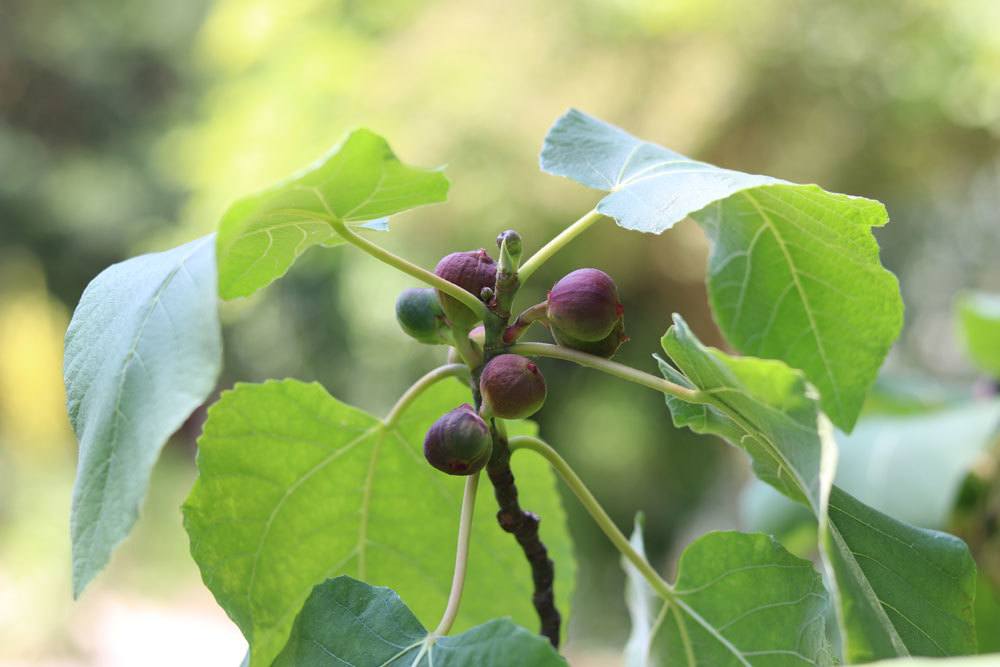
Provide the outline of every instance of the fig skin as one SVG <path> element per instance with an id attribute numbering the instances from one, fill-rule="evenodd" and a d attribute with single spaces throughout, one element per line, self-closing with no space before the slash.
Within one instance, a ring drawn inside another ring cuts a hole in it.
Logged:
<path id="1" fill-rule="evenodd" d="M 623 320 L 621 318 L 607 337 L 598 341 L 582 341 L 566 335 L 553 327 L 550 332 L 558 345 L 604 358 L 609 359 L 615 355 L 622 344 L 628 341 L 629 337 L 625 333 Z"/>
<path id="2" fill-rule="evenodd" d="M 404 332 L 418 341 L 427 344 L 440 344 L 448 342 L 446 318 L 435 290 L 431 288 L 411 288 L 403 291 L 396 300 L 395 309 L 397 321 Z"/>
<path id="3" fill-rule="evenodd" d="M 503 354 L 495 357 L 489 361 L 481 373 L 480 388 L 484 403 L 494 416 L 506 419 L 523 419 L 536 413 L 544 403 L 547 391 L 544 377 L 534 363 L 523 356 L 512 354 Z"/>
<path id="4" fill-rule="evenodd" d="M 435 274 L 471 293 L 479 300 L 484 287 L 495 288 L 497 265 L 484 249 L 472 251 L 466 251 L 451 253 L 440 260 L 435 269 Z M 438 290 L 438 296 L 446 318 L 455 326 L 467 330 L 480 320 L 479 316 L 455 298 Z"/>
<path id="5" fill-rule="evenodd" d="M 441 416 L 429 429 L 424 439 L 424 454 L 427 461 L 435 468 L 450 475 L 465 476 L 471 475 L 481 470 L 489 460 L 492 450 L 492 439 L 488 425 L 469 404 L 464 404 Z"/>
<path id="6" fill-rule="evenodd" d="M 568 339 L 587 342 L 596 342 L 606 340 L 622 318 L 624 310 L 620 302 L 617 288 L 612 278 L 602 271 L 592 268 L 577 269 L 566 275 L 555 284 L 548 294 L 546 317 L 552 328 L 556 329 Z"/>

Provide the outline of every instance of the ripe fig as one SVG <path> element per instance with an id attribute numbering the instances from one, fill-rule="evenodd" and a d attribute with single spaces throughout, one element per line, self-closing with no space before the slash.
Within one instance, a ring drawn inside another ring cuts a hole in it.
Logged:
<path id="1" fill-rule="evenodd" d="M 403 331 L 418 341 L 428 344 L 440 344 L 448 341 L 448 329 L 444 313 L 435 290 L 431 288 L 410 288 L 402 292 L 397 299 L 395 306 L 396 318 Z"/>
<path id="2" fill-rule="evenodd" d="M 451 253 L 440 260 L 435 269 L 437 275 L 455 284 L 479 298 L 484 287 L 494 288 L 496 278 L 496 264 L 484 249 L 469 251 Z M 446 317 L 453 324 L 459 327 L 468 329 L 481 319 L 466 306 L 453 297 L 438 290 L 438 295 Z"/>
<path id="3" fill-rule="evenodd" d="M 503 354 L 495 357 L 489 361 L 483 370 L 480 379 L 480 389 L 484 402 L 495 416 L 507 419 L 519 419 L 528 417 L 540 409 L 546 399 L 546 386 L 543 376 L 535 364 L 523 356 L 512 354 Z"/>
<path id="4" fill-rule="evenodd" d="M 579 341 L 595 342 L 604 340 L 611 334 L 622 317 L 624 310 L 619 300 L 617 287 L 609 275 L 597 269 L 585 268 L 576 270 L 566 275 L 555 284 L 548 295 L 546 316 L 551 326 L 567 337 Z"/>
<path id="5" fill-rule="evenodd" d="M 428 462 L 437 469 L 451 475 L 470 475 L 482 469 L 489 460 L 492 449 L 492 441 L 489 427 L 470 405 L 464 404 L 444 414 L 432 424 L 426 435 L 424 442 L 424 455 Z"/>
<path id="6" fill-rule="evenodd" d="M 557 344 L 583 352 L 608 359 L 612 358 L 623 343 L 627 342 L 629 338 L 625 333 L 623 319 L 620 319 L 607 337 L 598 341 L 582 341 L 567 335 L 554 327 L 551 328 L 551 332 Z"/>

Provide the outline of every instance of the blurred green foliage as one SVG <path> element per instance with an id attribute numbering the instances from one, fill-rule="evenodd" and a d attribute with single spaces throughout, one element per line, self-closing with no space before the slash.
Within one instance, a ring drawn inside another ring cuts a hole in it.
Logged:
<path id="1" fill-rule="evenodd" d="M 452 250 L 487 247 L 501 228 L 517 227 L 529 253 L 593 204 L 593 192 L 538 172 L 537 153 L 547 126 L 569 106 L 577 106 L 652 141 L 717 164 L 881 199 L 894 219 L 879 235 L 884 263 L 901 277 L 908 326 L 888 365 L 891 372 L 932 373 L 963 383 L 973 375 L 954 339 L 949 304 L 958 287 L 1000 290 L 1000 5 L 990 0 L 873 2 L 672 0 L 550 1 L 177 0 L 173 2 L 6 0 L 0 10 L 0 242 L 0 385 L 0 580 L 20 575 L 25 499 L 42 484 L 66 496 L 75 448 L 51 396 L 59 396 L 60 329 L 87 282 L 108 264 L 145 250 L 163 248 L 211 230 L 229 202 L 309 164 L 352 127 L 366 126 L 388 137 L 402 160 L 428 166 L 446 163 L 453 185 L 449 203 L 400 215 L 383 243 L 427 267 Z M 286 277 L 254 297 L 224 305 L 226 365 L 224 384 L 275 377 L 318 379 L 338 398 L 380 412 L 442 353 L 413 343 L 394 324 L 392 301 L 411 282 L 362 255 L 343 249 L 311 251 Z M 540 425 L 624 527 L 637 509 L 646 512 L 649 553 L 663 562 L 705 527 L 732 527 L 734 494 L 710 494 L 741 476 L 741 460 L 714 441 L 674 431 L 661 398 L 584 370 L 545 361 L 551 392 Z M 655 373 L 651 357 L 673 311 L 680 311 L 704 341 L 721 345 L 707 308 L 702 280 L 708 248 L 698 228 L 686 222 L 660 237 L 624 232 L 606 221 L 558 255 L 524 291 L 526 306 L 571 267 L 596 266 L 614 275 L 623 295 L 631 339 L 620 360 Z M 577 645 L 623 644 L 625 618 L 617 556 L 572 503 L 568 504 L 583 577 L 571 630 Z M 36 655 L 46 641 L 57 655 L 83 650 L 53 626 L 35 644 L 18 642 L 15 656 Z M 169 460 L 190 462 L 192 427 L 179 438 Z M 69 571 L 63 544 L 41 559 L 52 571 Z M 134 580 L 121 566 L 110 571 L 106 587 L 128 588 Z M 28 420 L 23 405 L 47 404 L 44 420 Z M 180 521 L 176 513 L 148 511 L 146 521 Z M 65 507 L 48 505 L 54 525 L 65 525 Z M 128 548 L 139 554 L 141 530 Z"/>

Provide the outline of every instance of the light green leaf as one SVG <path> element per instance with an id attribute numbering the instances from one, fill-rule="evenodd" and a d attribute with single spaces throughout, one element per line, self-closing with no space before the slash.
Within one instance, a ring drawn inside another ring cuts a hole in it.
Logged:
<path id="1" fill-rule="evenodd" d="M 995 399 L 921 414 L 898 416 L 875 416 L 863 418 L 852 435 L 837 434 L 840 453 L 836 482 L 842 488 L 870 506 L 904 521 L 927 528 L 944 528 L 955 503 L 959 487 L 975 462 L 990 445 L 1000 425 L 1000 400 Z"/>
<path id="2" fill-rule="evenodd" d="M 827 192 L 814 185 L 797 185 L 769 177 L 747 174 L 692 160 L 660 146 L 647 142 L 573 109 L 557 121 L 546 138 L 541 157 L 541 169 L 611 193 L 599 202 L 596 210 L 615 219 L 624 228 L 659 234 L 691 214 L 713 241 L 708 283 L 714 315 L 728 342 L 745 353 L 780 360 L 802 370 L 821 393 L 823 409 L 837 426 L 850 431 L 882 361 L 902 327 L 902 305 L 896 277 L 881 267 L 872 229 L 889 221 L 884 207 L 879 202 Z"/>
<path id="3" fill-rule="evenodd" d="M 874 510 L 831 484 L 835 459 L 831 429 L 827 428 L 810 389 L 795 372 L 774 361 L 732 357 L 701 344 L 678 316 L 663 339 L 664 349 L 679 368 L 679 373 L 660 361 L 666 376 L 705 391 L 710 403 L 704 406 L 681 405 L 676 398 L 666 398 L 678 424 L 721 436 L 750 453 L 757 475 L 789 497 L 809 506 L 817 522 L 821 553 L 833 577 L 832 596 L 837 605 L 845 659 L 856 662 L 903 655 L 956 655 L 976 650 L 971 606 L 975 583 L 975 566 L 964 543 L 949 535 L 908 526 Z"/>
<path id="4" fill-rule="evenodd" d="M 139 256 L 107 268 L 86 287 L 66 333 L 64 371 L 69 416 L 79 442 L 79 464 L 73 491 L 71 526 L 74 595 L 78 596 L 94 576 L 106 565 L 113 550 L 127 536 L 137 517 L 155 462 L 165 442 L 214 389 L 221 366 L 222 346 L 217 310 L 216 273 L 213 249 L 214 234 L 167 251 Z"/>
<path id="5" fill-rule="evenodd" d="M 944 529 L 954 506 L 960 485 L 976 461 L 993 441 L 1000 426 L 1000 400 L 993 399 L 920 413 L 896 415 L 875 415 L 863 417 L 852 434 L 836 433 L 839 450 L 839 461 L 835 482 L 843 489 L 870 506 L 903 521 L 925 528 Z M 789 511 L 795 507 L 760 482 L 748 489 L 746 495 L 749 524 L 762 529 L 770 522 L 789 517 Z"/>
<path id="6" fill-rule="evenodd" d="M 408 209 L 446 200 L 449 182 L 441 171 L 408 166 L 400 161 L 383 138 L 363 128 L 349 134 L 343 142 L 310 168 L 258 194 L 237 201 L 225 213 L 220 223 L 217 245 L 220 295 L 226 299 L 249 295 L 283 275 L 304 251 L 315 245 L 335 246 L 343 243 L 330 224 L 330 220 L 339 220 L 367 228 L 386 230 L 386 216 Z"/>
<path id="7" fill-rule="evenodd" d="M 454 636 L 432 637 L 398 595 L 388 588 L 371 586 L 342 575 L 315 588 L 297 619 L 287 646 L 274 663 L 274 667 L 340 667 L 347 665 L 390 667 L 507 667 L 511 665 L 522 667 L 565 667 L 566 663 L 547 640 L 505 619 L 495 619 Z"/>
<path id="8" fill-rule="evenodd" d="M 763 666 L 807 663 L 828 665 L 832 662 L 825 634 L 825 620 L 829 604 L 822 580 L 809 561 L 794 557 L 768 535 L 712 531 L 690 544 L 680 558 L 675 586 L 676 604 L 657 599 L 652 618 L 647 611 L 654 594 L 634 568 L 626 567 L 629 590 L 642 592 L 643 605 L 636 605 L 637 597 L 629 596 L 633 628 L 626 654 L 626 667 L 657 667 L 661 665 L 748 665 Z M 638 523 L 630 542 L 641 552 L 642 540 Z"/>
<path id="9" fill-rule="evenodd" d="M 968 292 L 961 295 L 957 303 L 959 323 L 969 356 L 979 369 L 995 378 L 1000 378 L 1000 295 L 977 292 Z"/>
<path id="10" fill-rule="evenodd" d="M 394 426 L 334 399 L 319 385 L 287 380 L 238 385 L 211 408 L 199 447 L 199 478 L 185 506 L 185 522 L 204 581 L 250 642 L 253 667 L 269 664 L 285 644 L 294 619 L 315 585 L 343 573 L 379 585 L 390 585 L 409 601 L 417 617 L 426 624 L 434 624 L 444 608 L 450 585 L 464 479 L 446 476 L 427 465 L 422 454 L 423 436 L 434 419 L 470 398 L 468 388 L 453 380 L 435 385 L 412 404 Z M 532 602 L 531 571 L 514 539 L 497 526 L 491 484 L 481 484 L 477 503 L 467 583 L 458 629 L 505 614 L 530 627 L 538 623 Z M 513 463 L 523 504 L 543 517 L 540 531 L 556 565 L 556 596 L 560 609 L 567 609 L 574 573 L 571 545 L 553 475 L 543 461 L 526 457 Z M 530 427 L 513 423 L 513 433 Z"/>

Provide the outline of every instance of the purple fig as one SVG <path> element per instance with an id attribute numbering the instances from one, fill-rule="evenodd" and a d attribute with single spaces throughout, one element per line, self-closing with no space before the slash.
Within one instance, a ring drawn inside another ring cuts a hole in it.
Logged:
<path id="1" fill-rule="evenodd" d="M 546 399 L 546 386 L 543 376 L 535 364 L 523 356 L 512 354 L 502 354 L 491 359 L 482 371 L 480 379 L 480 389 L 484 402 L 495 416 L 506 419 L 520 419 L 528 417 L 540 409 Z"/>
<path id="2" fill-rule="evenodd" d="M 572 271 L 557 282 L 548 295 L 546 316 L 551 327 L 567 337 L 579 341 L 595 342 L 604 340 L 610 335 L 623 316 L 624 309 L 619 300 L 617 287 L 609 275 L 597 269 L 587 268 Z"/>
<path id="3" fill-rule="evenodd" d="M 497 268 L 494 261 L 482 248 L 480 250 L 451 253 L 440 260 L 435 269 L 437 275 L 469 292 L 479 299 L 484 287 L 494 288 Z M 438 290 L 438 295 L 446 317 L 450 322 L 459 327 L 467 329 L 480 320 L 479 316 L 455 298 Z"/>
<path id="4" fill-rule="evenodd" d="M 492 449 L 492 440 L 489 427 L 471 405 L 463 404 L 445 414 L 432 424 L 426 435 L 424 442 L 424 455 L 428 462 L 437 469 L 451 475 L 470 475 L 482 469 L 489 460 Z"/>

